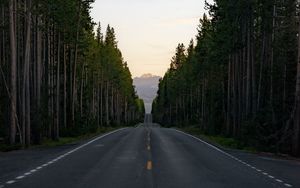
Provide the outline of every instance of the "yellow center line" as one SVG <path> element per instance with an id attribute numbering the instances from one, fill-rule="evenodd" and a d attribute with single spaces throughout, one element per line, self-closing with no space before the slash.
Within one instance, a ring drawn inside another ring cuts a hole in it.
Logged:
<path id="1" fill-rule="evenodd" d="M 147 161 L 147 170 L 152 170 L 152 161 Z"/>

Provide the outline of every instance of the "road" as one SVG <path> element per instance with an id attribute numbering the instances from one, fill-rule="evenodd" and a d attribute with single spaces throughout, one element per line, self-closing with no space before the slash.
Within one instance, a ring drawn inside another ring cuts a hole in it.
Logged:
<path id="1" fill-rule="evenodd" d="M 107 188 L 205 188 L 240 188 L 296 187 L 300 187 L 300 162 L 275 159 L 234 151 L 223 151 L 203 141 L 174 129 L 162 128 L 155 124 L 145 122 L 134 128 L 125 128 L 93 139 L 82 143 L 49 149 L 21 151 L 0 154 L 0 187 L 15 188 L 92 188 L 100 187 Z"/>

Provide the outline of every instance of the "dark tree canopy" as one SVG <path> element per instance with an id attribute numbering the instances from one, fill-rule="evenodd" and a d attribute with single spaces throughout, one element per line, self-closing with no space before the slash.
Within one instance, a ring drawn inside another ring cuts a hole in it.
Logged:
<path id="1" fill-rule="evenodd" d="M 0 141 L 4 139 L 7 143 L 28 146 L 32 143 L 41 143 L 46 137 L 56 140 L 63 136 L 75 136 L 92 132 L 96 132 L 98 128 L 125 125 L 133 125 L 144 118 L 144 109 L 143 102 L 138 98 L 135 92 L 130 71 L 123 59 L 122 54 L 117 45 L 115 30 L 111 26 L 107 27 L 105 38 L 102 32 L 100 22 L 95 35 L 94 30 L 95 25 L 90 15 L 90 11 L 93 0 L 54 0 L 50 1 L 44 0 L 0 0 L 0 7 L 0 100 Z"/>
<path id="2" fill-rule="evenodd" d="M 204 132 L 210 134 L 217 134 L 236 138 L 246 145 L 253 146 L 259 149 L 276 152 L 284 152 L 300 155 L 300 139 L 299 110 L 296 89 L 297 59 L 298 37 L 299 12 L 296 0 L 253 0 L 249 1 L 237 0 L 215 0 L 213 4 L 206 4 L 209 14 L 200 19 L 195 46 L 192 41 L 186 51 L 181 43 L 177 48 L 176 53 L 172 59 L 170 68 L 160 82 L 158 95 L 153 104 L 154 119 L 163 125 L 178 126 L 196 125 Z"/>

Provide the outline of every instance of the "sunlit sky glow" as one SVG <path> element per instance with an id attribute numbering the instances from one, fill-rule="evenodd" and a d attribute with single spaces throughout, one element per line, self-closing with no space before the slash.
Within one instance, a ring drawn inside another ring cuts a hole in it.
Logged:
<path id="1" fill-rule="evenodd" d="M 171 58 L 175 52 L 175 48 L 179 42 L 188 45 L 190 39 L 196 35 L 200 17 L 205 13 L 204 6 L 205 0 L 95 0 L 91 14 L 95 23 L 101 21 L 102 31 L 105 31 L 108 24 L 115 28 L 119 48 L 121 49 L 125 61 L 127 61 L 133 77 L 140 76 L 145 73 L 151 73 L 155 75 L 163 76 L 169 66 Z M 212 0 L 207 1 L 211 2 Z"/>

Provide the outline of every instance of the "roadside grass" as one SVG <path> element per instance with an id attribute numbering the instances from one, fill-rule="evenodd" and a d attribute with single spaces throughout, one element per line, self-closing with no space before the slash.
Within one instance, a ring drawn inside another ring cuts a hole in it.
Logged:
<path id="1" fill-rule="evenodd" d="M 213 145 L 230 149 L 234 149 L 241 150 L 253 153 L 257 153 L 259 151 L 255 148 L 250 146 L 248 146 L 244 144 L 240 141 L 236 139 L 227 137 L 220 135 L 208 135 L 206 134 L 197 127 L 195 126 L 188 126 L 190 127 L 179 128 L 179 130 L 180 130 L 187 133 L 197 137 Z"/>
<path id="2" fill-rule="evenodd" d="M 44 138 L 41 144 L 32 145 L 28 148 L 48 148 L 66 145 L 75 143 L 89 139 L 99 135 L 107 133 L 118 129 L 122 128 L 124 127 L 101 127 L 94 133 L 89 133 L 82 135 L 74 137 L 60 137 L 59 140 L 45 139 Z M 5 143 L 1 142 L 0 143 L 0 151 L 3 152 L 8 152 L 10 151 L 22 149 L 22 147 L 20 144 L 16 145 L 6 145 Z"/>
<path id="3" fill-rule="evenodd" d="M 124 127 L 100 127 L 102 128 L 98 128 L 97 132 L 93 133 L 89 133 L 82 135 L 74 137 L 60 137 L 59 140 L 45 139 L 44 139 L 42 143 L 38 145 L 34 145 L 30 148 L 38 148 L 42 147 L 43 148 L 52 147 L 61 146 L 78 142 L 86 140 L 102 134 L 103 134 L 119 129 Z"/>
<path id="4" fill-rule="evenodd" d="M 10 151 L 22 149 L 22 146 L 18 144 L 19 145 L 6 145 L 5 143 L 1 142 L 0 145 L 0 152 L 9 152 Z"/>

